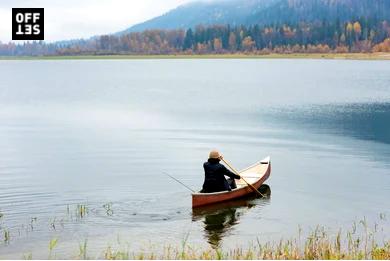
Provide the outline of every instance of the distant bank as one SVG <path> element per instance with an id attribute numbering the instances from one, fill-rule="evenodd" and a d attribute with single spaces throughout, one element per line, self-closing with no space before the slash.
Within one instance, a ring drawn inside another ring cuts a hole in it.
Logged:
<path id="1" fill-rule="evenodd" d="M 266 54 L 262 55 L 246 54 L 216 54 L 192 55 L 188 54 L 170 55 L 86 55 L 64 56 L 0 56 L 0 60 L 96 60 L 102 60 L 107 59 L 120 60 L 143 59 L 325 59 L 348 60 L 390 60 L 390 53 L 308 53 L 294 53 L 290 54 Z"/>

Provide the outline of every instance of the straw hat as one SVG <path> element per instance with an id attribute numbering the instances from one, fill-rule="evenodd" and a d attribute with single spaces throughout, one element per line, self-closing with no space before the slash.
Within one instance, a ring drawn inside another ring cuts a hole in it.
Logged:
<path id="1" fill-rule="evenodd" d="M 220 153 L 216 150 L 212 150 L 209 154 L 209 158 L 212 159 L 220 159 L 222 157 Z"/>

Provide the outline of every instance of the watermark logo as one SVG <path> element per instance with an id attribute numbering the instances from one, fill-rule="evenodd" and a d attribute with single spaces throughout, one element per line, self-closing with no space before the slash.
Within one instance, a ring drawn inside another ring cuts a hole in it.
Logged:
<path id="1" fill-rule="evenodd" d="M 44 40 L 44 8 L 12 8 L 12 40 Z"/>

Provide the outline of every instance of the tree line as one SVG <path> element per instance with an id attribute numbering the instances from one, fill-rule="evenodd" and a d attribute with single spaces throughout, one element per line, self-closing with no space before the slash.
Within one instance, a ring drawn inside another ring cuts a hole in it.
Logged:
<path id="1" fill-rule="evenodd" d="M 390 25 L 389 21 L 364 18 L 359 18 L 348 22 L 332 21 L 325 21 L 286 23 L 280 24 L 240 26 L 220 25 L 204 26 L 200 25 L 195 28 L 172 30 L 148 30 L 141 32 L 135 32 L 118 35 L 104 35 L 90 39 L 56 43 L 32 42 L 19 45 L 14 43 L 0 44 L 0 55 L 94 55 L 127 54 L 153 55 L 164 54 L 213 54 L 236 53 L 262 54 L 273 53 L 317 53 L 338 52 L 342 53 L 349 52 L 390 52 Z"/>

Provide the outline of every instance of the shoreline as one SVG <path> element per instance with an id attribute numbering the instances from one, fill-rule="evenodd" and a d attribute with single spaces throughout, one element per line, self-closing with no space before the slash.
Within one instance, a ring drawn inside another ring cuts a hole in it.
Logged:
<path id="1" fill-rule="evenodd" d="M 315 227 L 309 226 L 302 227 L 298 224 L 298 231 L 287 237 L 281 235 L 276 239 L 260 239 L 261 232 L 254 234 L 252 240 L 246 241 L 239 240 L 236 246 L 225 246 L 221 243 L 222 237 L 217 241 L 212 242 L 204 238 L 206 245 L 200 245 L 190 239 L 191 233 L 190 229 L 182 238 L 175 238 L 176 242 L 147 240 L 137 245 L 133 241 L 132 237 L 124 237 L 114 233 L 104 243 L 102 238 L 86 234 L 76 238 L 64 235 L 65 230 L 72 229 L 72 224 L 82 224 L 88 222 L 88 217 L 98 214 L 98 210 L 85 204 L 67 205 L 66 213 L 49 220 L 49 225 L 46 220 L 31 219 L 31 223 L 10 227 L 4 225 L 0 230 L 0 252 L 0 260 L 15 259 L 43 259 L 54 260 L 75 259 L 86 260 L 90 259 L 109 260 L 206 260 L 289 260 L 339 260 L 344 259 L 353 260 L 357 259 L 374 260 L 390 260 L 390 240 L 388 236 L 389 220 L 386 213 L 379 213 L 379 216 L 372 221 L 367 221 L 365 217 L 360 220 L 351 221 L 351 225 L 341 226 L 316 225 Z M 33 232 L 45 230 L 45 227 L 53 232 L 44 238 L 35 237 L 34 242 L 23 242 L 23 240 L 30 240 Z M 106 203 L 100 208 L 101 214 L 110 217 L 114 216 L 116 212 L 110 203 Z M 202 218 L 207 218 L 207 214 L 203 214 Z M 7 218 L 4 213 L 0 218 Z M 23 244 L 17 246 L 21 239 Z M 225 223 L 220 223 L 223 228 Z M 56 226 L 62 229 L 56 230 Z"/>
<path id="2" fill-rule="evenodd" d="M 270 53 L 272 54 L 188 54 L 166 55 L 127 55 L 123 54 L 113 55 L 86 55 L 64 56 L 0 56 L 0 60 L 145 60 L 182 59 L 314 59 L 323 60 L 321 59 L 330 60 L 384 60 L 382 61 L 390 60 L 390 53 L 304 53 L 282 54 Z"/>
<path id="3" fill-rule="evenodd" d="M 187 241 L 189 234 L 177 244 L 157 244 L 150 242 L 139 248 L 133 248 L 130 241 L 124 241 L 117 236 L 117 241 L 96 246 L 85 238 L 77 241 L 63 241 L 59 236 L 49 239 L 47 243 L 48 248 L 40 246 L 35 249 L 0 254 L 0 260 L 15 259 L 41 259 L 58 260 L 71 259 L 86 260 L 90 259 L 109 260 L 232 260 L 339 260 L 390 260 L 390 240 L 386 237 L 378 237 L 379 228 L 377 223 L 373 226 L 368 226 L 366 220 L 362 220 L 357 223 L 353 223 L 351 230 L 339 229 L 331 233 L 332 229 L 319 226 L 313 229 L 306 235 L 302 235 L 300 228 L 297 235 L 290 238 L 272 241 L 260 242 L 259 239 L 249 242 L 246 246 L 238 245 L 232 248 L 216 246 L 203 247 L 195 245 Z"/>

